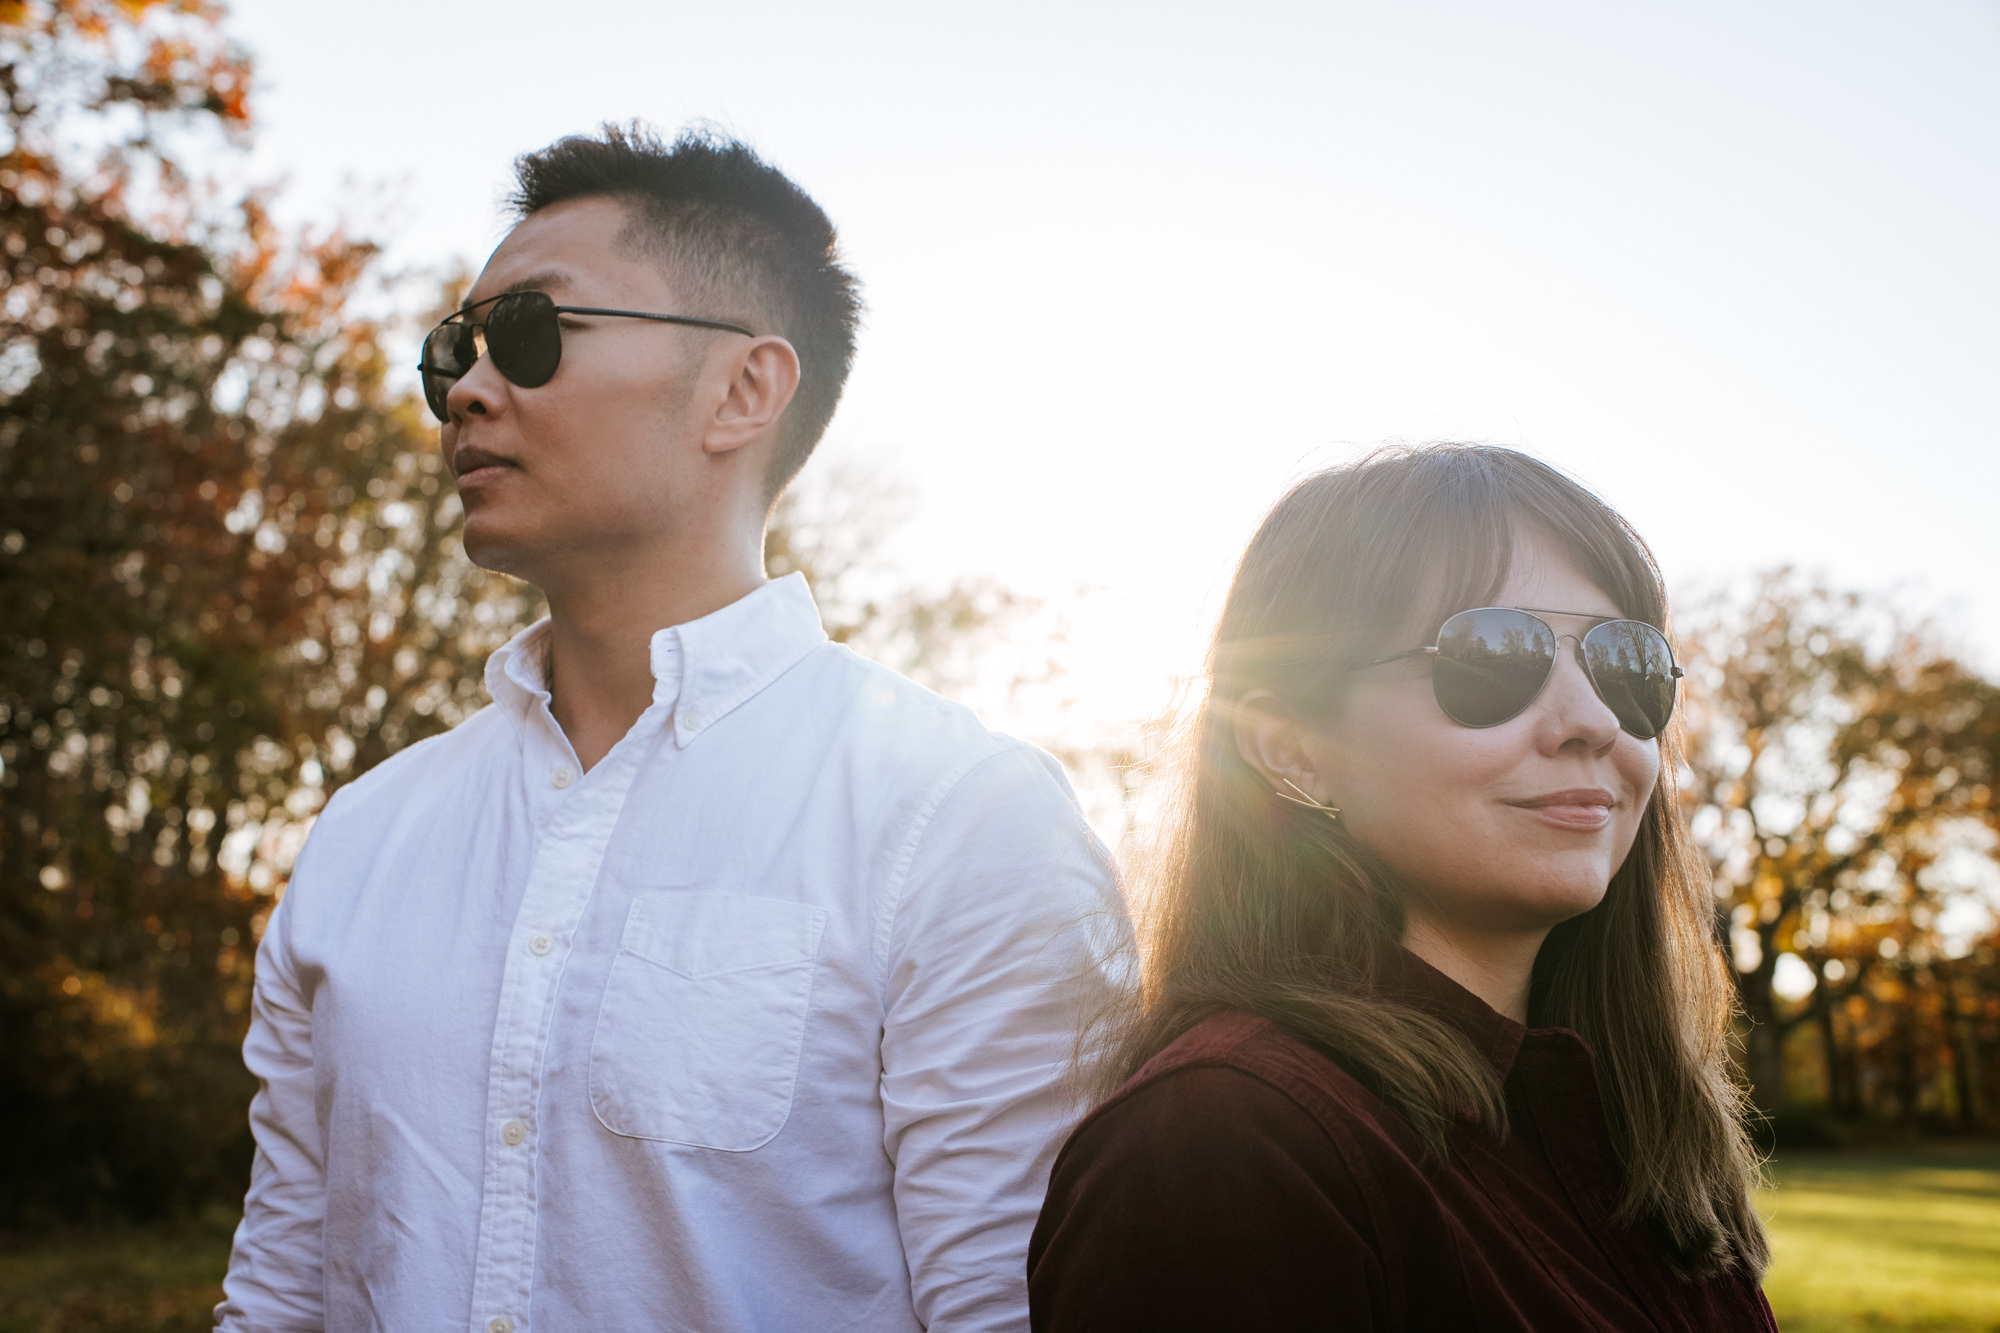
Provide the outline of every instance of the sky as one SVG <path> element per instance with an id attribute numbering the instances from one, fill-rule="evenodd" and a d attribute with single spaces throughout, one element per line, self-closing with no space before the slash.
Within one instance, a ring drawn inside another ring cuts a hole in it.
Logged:
<path id="1" fill-rule="evenodd" d="M 2000 671 L 2000 581 L 1993 576 L 2000 442 L 2000 5 L 1993 0 L 1604 3 L 1124 3 L 666 5 L 601 1 L 319 5 L 233 0 L 230 28 L 258 59 L 259 171 L 287 178 L 284 212 L 320 223 L 338 214 L 386 239 L 396 265 L 477 268 L 505 231 L 497 205 L 514 155 L 607 120 L 708 121 L 749 141 L 826 206 L 869 301 L 857 366 L 815 470 L 845 461 L 891 470 L 916 497 L 890 552 L 911 579 L 986 575 L 1069 608 L 1073 684 L 1103 717 L 1143 717 L 1195 668 L 1234 559 L 1266 508 L 1303 474 L 1392 440 L 1474 439 L 1527 449 L 1590 484 L 1635 522 L 1682 596 L 1785 563 L 1940 617 L 1963 652 Z"/>

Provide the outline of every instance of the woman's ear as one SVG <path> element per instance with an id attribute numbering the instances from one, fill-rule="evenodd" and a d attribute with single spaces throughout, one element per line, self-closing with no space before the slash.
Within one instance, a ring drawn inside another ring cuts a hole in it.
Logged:
<path id="1" fill-rule="evenodd" d="M 1238 700 L 1233 711 L 1239 755 L 1263 776 L 1274 791 L 1296 791 L 1321 804 L 1332 804 L 1325 785 L 1323 745 L 1295 720 L 1278 696 L 1267 690 L 1256 690 Z"/>

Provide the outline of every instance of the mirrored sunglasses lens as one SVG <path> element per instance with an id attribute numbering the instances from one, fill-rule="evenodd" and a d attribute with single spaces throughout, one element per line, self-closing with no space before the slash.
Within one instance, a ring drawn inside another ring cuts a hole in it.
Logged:
<path id="1" fill-rule="evenodd" d="M 1458 613 L 1446 621 L 1440 632 L 1433 668 L 1433 689 L 1440 707 L 1457 722 L 1472 727 L 1494 726 L 1516 716 L 1538 695 L 1553 666 L 1557 640 L 1549 627 L 1533 616 L 1505 609 L 1482 609 Z"/>
<path id="2" fill-rule="evenodd" d="M 438 326 L 426 338 L 421 359 L 423 386 L 426 399 L 434 414 L 442 421 L 447 418 L 446 397 L 453 383 L 462 376 L 477 357 L 473 329 L 462 323 L 445 323 Z"/>
<path id="3" fill-rule="evenodd" d="M 1593 627 L 1582 639 L 1584 664 L 1598 693 L 1626 731 L 1641 739 L 1653 739 L 1665 729 L 1674 708 L 1676 689 L 1670 646 L 1657 629 L 1637 621 L 1611 621 Z"/>
<path id="4" fill-rule="evenodd" d="M 496 368 L 510 383 L 523 388 L 537 388 L 549 382 L 558 368 L 561 355 L 560 325 L 552 297 L 540 292 L 520 292 L 503 297 L 494 304 L 485 322 L 486 343 Z"/>
<path id="5" fill-rule="evenodd" d="M 452 379 L 437 375 L 426 368 L 422 378 L 424 395 L 428 406 L 437 420 L 443 423 L 448 421 L 449 415 L 446 399 Z"/>

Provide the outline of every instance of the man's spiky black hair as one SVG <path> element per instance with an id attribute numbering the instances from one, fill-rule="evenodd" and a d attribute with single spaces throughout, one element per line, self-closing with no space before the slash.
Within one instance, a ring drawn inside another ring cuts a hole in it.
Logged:
<path id="1" fill-rule="evenodd" d="M 735 138 L 705 128 L 688 128 L 668 143 L 650 126 L 605 124 L 596 136 L 571 136 L 516 159 L 516 186 L 507 203 L 522 217 L 572 199 L 610 197 L 634 208 L 634 224 L 623 237 L 668 266 L 689 297 L 716 304 L 697 313 L 780 334 L 794 346 L 801 364 L 801 382 L 790 407 L 768 481 L 774 497 L 804 465 L 833 415 L 852 364 L 861 305 L 857 281 L 841 262 L 836 231 L 822 209 L 792 181 Z"/>

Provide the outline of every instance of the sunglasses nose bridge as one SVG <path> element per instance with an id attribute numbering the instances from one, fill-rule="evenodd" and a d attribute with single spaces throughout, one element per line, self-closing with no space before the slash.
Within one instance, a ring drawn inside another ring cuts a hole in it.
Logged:
<path id="1" fill-rule="evenodd" d="M 1570 657 L 1593 698 L 1610 711 L 1611 706 L 1595 674 L 1591 671 L 1582 636 L 1571 634 L 1558 634 L 1555 638 L 1554 656 L 1550 662 L 1549 677 L 1545 679 L 1544 689 L 1562 669 L 1563 645 L 1567 642 L 1571 647 Z M 1614 712 L 1614 730 L 1617 725 Z"/>
<path id="2" fill-rule="evenodd" d="M 1581 637 L 1577 635 L 1556 633 L 1552 628 L 1550 632 L 1553 642 L 1548 660 L 1550 676 L 1559 668 L 1563 655 L 1563 648 L 1565 643 L 1572 645 L 1572 657 L 1578 667 L 1582 669 L 1587 679 L 1590 675 Z"/>
<path id="3" fill-rule="evenodd" d="M 510 384 L 514 379 L 500 367 L 491 352 L 488 323 L 496 312 L 504 311 L 522 302 L 524 293 L 509 292 L 466 306 L 446 317 L 426 340 L 419 368 L 425 375 L 424 393 L 433 413 L 441 423 L 449 424 L 453 415 L 449 403 L 482 363 Z M 442 343 L 439 336 L 449 334 Z"/>
<path id="4" fill-rule="evenodd" d="M 470 415 L 491 416 L 498 406 L 497 398 L 507 393 L 507 378 L 490 356 L 484 333 L 484 326 L 475 326 L 476 338 L 472 355 L 460 373 L 451 378 L 442 395 L 446 407 L 441 419 L 448 422 L 459 416 Z"/>

